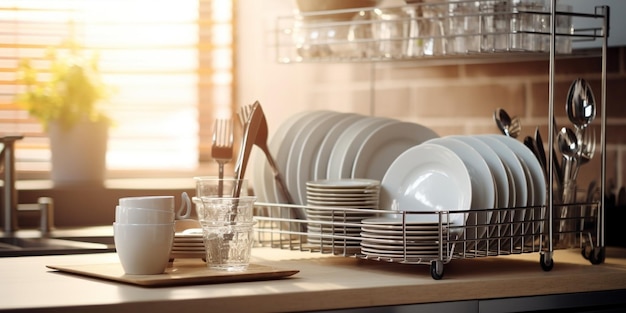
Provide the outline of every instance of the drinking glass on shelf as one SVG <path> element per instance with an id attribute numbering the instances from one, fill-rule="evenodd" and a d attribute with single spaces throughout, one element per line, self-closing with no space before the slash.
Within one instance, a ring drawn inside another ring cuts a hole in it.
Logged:
<path id="1" fill-rule="evenodd" d="M 544 31 L 542 20 L 546 17 L 542 13 L 546 5 L 543 0 L 518 0 L 513 2 L 510 23 L 511 36 L 510 47 L 512 50 L 523 51 L 541 51 L 542 47 L 541 41 L 544 36 L 540 33 Z"/>
<path id="2" fill-rule="evenodd" d="M 356 14 L 352 20 L 348 35 L 348 39 L 351 49 L 350 57 L 361 58 L 368 58 L 374 56 L 376 48 L 374 40 L 372 22 L 373 24 L 373 16 L 372 11 L 366 10 L 368 11 L 361 11 Z"/>
<path id="3" fill-rule="evenodd" d="M 511 10 L 510 2 L 506 0 L 494 0 L 492 1 L 481 1 L 479 5 L 480 17 L 480 49 L 485 52 L 498 51 L 505 51 L 509 49 L 509 45 Z"/>
<path id="4" fill-rule="evenodd" d="M 445 55 L 448 49 L 447 34 L 448 24 L 446 20 L 448 12 L 448 10 L 445 2 L 438 3 L 438 2 L 426 3 L 422 6 L 423 24 L 423 32 L 426 36 L 424 40 L 424 55 L 432 56 Z"/>
<path id="5" fill-rule="evenodd" d="M 458 53 L 462 54 L 479 51 L 480 45 L 480 28 L 479 30 L 480 22 L 480 1 L 461 1 L 457 0 L 449 2 L 449 12 L 448 22 L 449 49 L 451 53 Z"/>
<path id="6" fill-rule="evenodd" d="M 555 9 L 556 13 L 555 38 L 555 49 L 556 53 L 567 54 L 572 52 L 572 41 L 571 36 L 574 32 L 574 28 L 572 20 L 572 16 L 567 14 L 572 12 L 572 5 L 557 4 Z M 543 14 L 540 22 L 540 26 L 543 33 L 550 34 L 550 28 L 551 14 Z M 550 38 L 548 34 L 541 37 L 540 48 L 543 51 L 550 51 Z M 546 12 L 550 12 L 550 4 L 548 4 L 542 9 Z"/>
<path id="7" fill-rule="evenodd" d="M 396 59 L 404 56 L 406 37 L 408 34 L 407 16 L 404 10 L 397 8 L 383 8 L 374 10 L 374 18 L 372 32 L 374 37 L 377 42 L 377 49 L 375 49 L 375 56 L 387 59 Z"/>

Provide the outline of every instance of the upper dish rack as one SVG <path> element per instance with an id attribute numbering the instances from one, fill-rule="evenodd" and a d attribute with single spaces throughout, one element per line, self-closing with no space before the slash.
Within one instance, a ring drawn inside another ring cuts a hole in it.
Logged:
<path id="1" fill-rule="evenodd" d="M 413 60 L 460 60 L 507 58 L 530 58 L 545 57 L 550 50 L 551 22 L 552 13 L 550 7 L 528 6 L 512 6 L 510 1 L 490 0 L 464 1 L 421 3 L 392 7 L 375 7 L 302 13 L 277 18 L 276 49 L 278 63 L 321 62 L 394 61 Z M 571 11 L 571 6 L 556 5 L 555 10 L 555 52 L 562 57 L 584 53 L 572 50 L 572 43 L 576 41 L 594 41 L 604 38 L 604 20 L 609 17 L 607 7 L 597 7 L 594 13 L 577 13 Z M 576 25 L 587 25 L 583 29 Z"/>

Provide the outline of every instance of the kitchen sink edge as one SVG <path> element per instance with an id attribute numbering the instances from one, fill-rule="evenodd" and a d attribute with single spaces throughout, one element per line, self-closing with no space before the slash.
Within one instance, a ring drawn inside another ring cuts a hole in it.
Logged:
<path id="1" fill-rule="evenodd" d="M 89 227 L 53 230 L 49 235 L 42 236 L 40 232 L 35 230 L 21 230 L 12 235 L 6 236 L 0 236 L 0 258 L 5 257 L 35 256 L 52 255 L 98 253 L 115 252 L 115 247 L 111 227 L 107 226 L 101 227 Z"/>

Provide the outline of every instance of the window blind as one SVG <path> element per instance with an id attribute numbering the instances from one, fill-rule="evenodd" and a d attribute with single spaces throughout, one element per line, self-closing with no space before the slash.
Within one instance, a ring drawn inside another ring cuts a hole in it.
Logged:
<path id="1" fill-rule="evenodd" d="M 5 0 L 0 3 L 0 134 L 22 133 L 26 137 L 16 144 L 16 157 L 18 174 L 30 171 L 47 171 L 50 166 L 49 142 L 40 124 L 15 103 L 15 95 L 22 90 L 17 78 L 17 67 L 20 59 L 28 58 L 42 71 L 46 70 L 45 49 L 72 38 L 88 52 L 98 52 L 102 79 L 113 91 L 112 96 L 100 105 L 115 121 L 110 133 L 107 156 L 107 169 L 115 171 L 138 170 L 194 170 L 199 162 L 209 159 L 213 116 L 218 115 L 231 115 L 233 96 L 233 0 L 179 0 L 175 1 L 119 0 L 100 1 L 96 0 Z"/>

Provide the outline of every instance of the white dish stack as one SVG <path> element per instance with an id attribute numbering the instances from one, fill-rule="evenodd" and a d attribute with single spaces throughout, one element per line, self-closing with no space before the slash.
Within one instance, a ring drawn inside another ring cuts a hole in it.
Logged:
<path id="1" fill-rule="evenodd" d="M 174 237 L 170 259 L 193 258 L 197 258 L 206 259 L 206 251 L 204 245 L 202 231 L 200 223 L 196 220 L 192 219 L 176 220 L 176 232 Z M 198 198 L 193 197 L 193 201 L 196 206 L 201 205 Z"/>
<path id="2" fill-rule="evenodd" d="M 380 181 L 368 179 L 337 179 L 335 180 L 320 180 L 307 182 L 307 207 L 306 214 L 309 221 L 307 230 L 308 244 L 317 245 L 321 248 L 332 248 L 336 252 L 355 253 L 360 251 L 360 240 L 354 238 L 360 236 L 361 228 L 359 224 L 361 220 L 374 216 L 379 205 L 379 199 Z M 353 211 L 349 209 L 360 209 Z"/>
<path id="3" fill-rule="evenodd" d="M 206 258 L 206 251 L 204 247 L 202 232 L 202 228 L 191 228 L 175 234 L 174 240 L 170 257 L 171 259 L 190 258 L 199 258 L 203 259 Z"/>
<path id="4" fill-rule="evenodd" d="M 402 218 L 398 216 L 394 217 L 376 217 L 363 220 L 361 236 L 362 237 L 361 246 L 362 253 L 368 257 L 379 258 L 395 261 L 401 261 L 404 257 L 411 258 L 432 258 L 437 257 L 439 253 L 440 231 L 438 223 L 413 221 L 416 215 L 409 215 L 403 224 Z M 446 235 L 447 229 L 443 229 L 442 235 Z"/>

